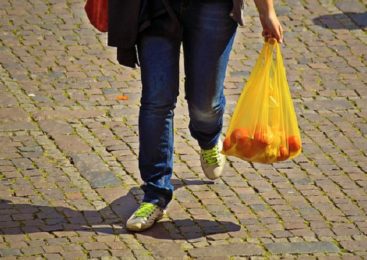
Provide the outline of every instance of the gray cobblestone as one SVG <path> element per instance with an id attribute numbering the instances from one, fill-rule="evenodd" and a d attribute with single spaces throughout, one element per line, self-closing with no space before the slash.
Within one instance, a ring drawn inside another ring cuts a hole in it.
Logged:
<path id="1" fill-rule="evenodd" d="M 111 185 L 114 186 L 118 185 L 121 183 L 119 179 L 110 171 L 109 171 L 107 167 L 99 157 L 93 154 L 88 154 L 84 155 L 77 155 L 73 156 L 73 161 L 75 165 L 83 176 L 85 178 L 88 180 L 93 188 L 97 188 Z"/>
<path id="2" fill-rule="evenodd" d="M 297 253 L 297 254 L 325 252 L 326 253 L 335 253 L 339 252 L 339 248 L 334 244 L 329 242 L 296 242 L 292 243 L 275 243 L 265 244 L 265 246 L 271 253 L 278 254 L 292 254 Z"/>

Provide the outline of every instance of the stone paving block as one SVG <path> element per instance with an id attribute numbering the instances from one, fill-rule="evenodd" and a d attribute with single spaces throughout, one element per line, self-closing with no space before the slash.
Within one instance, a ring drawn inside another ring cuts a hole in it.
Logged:
<path id="1" fill-rule="evenodd" d="M 0 106 L 3 107 L 10 107 L 15 106 L 17 105 L 17 101 L 16 100 L 13 96 L 8 94 L 7 94 L 4 90 L 2 94 L 0 97 Z"/>
<path id="2" fill-rule="evenodd" d="M 351 252 L 365 251 L 367 247 L 367 240 L 362 240 L 358 241 L 352 240 L 345 240 L 340 242 L 343 248 Z"/>
<path id="3" fill-rule="evenodd" d="M 14 121 L 18 121 L 29 122 L 30 120 L 30 119 L 26 112 L 20 108 L 0 108 L 0 122 L 2 123 Z"/>
<path id="4" fill-rule="evenodd" d="M 146 244 L 147 247 L 153 255 L 154 257 L 159 259 L 168 258 L 168 257 L 174 259 L 174 258 L 178 259 L 182 259 L 186 254 L 183 250 L 180 244 L 172 242 L 168 243 L 169 242 L 157 243 L 156 242 L 152 243 Z"/>
<path id="5" fill-rule="evenodd" d="M 62 256 L 58 254 L 44 254 L 44 256 L 46 259 L 55 260 L 61 259 L 60 260 L 64 258 L 60 257 Z"/>
<path id="6" fill-rule="evenodd" d="M 37 128 L 33 123 L 27 122 L 21 122 L 17 121 L 15 122 L 11 122 L 1 123 L 0 126 L 0 132 L 16 131 L 27 130 L 37 130 Z"/>
<path id="7" fill-rule="evenodd" d="M 97 155 L 93 154 L 79 154 L 81 155 L 76 155 L 72 157 L 73 163 L 78 169 L 82 176 L 87 179 L 90 184 L 94 188 L 100 188 L 108 186 L 120 186 L 121 182 L 108 168 L 101 159 Z"/>
<path id="8" fill-rule="evenodd" d="M 293 243 L 273 243 L 265 244 L 265 246 L 271 253 L 276 254 L 294 254 L 315 253 L 336 253 L 340 251 L 340 249 L 334 244 L 330 242 L 295 242 Z"/>
<path id="9" fill-rule="evenodd" d="M 129 259 L 127 260 L 133 259 L 135 260 L 136 259 L 134 255 L 131 250 L 117 250 L 113 249 L 115 250 L 110 250 L 110 251 L 112 255 L 112 256 L 116 257 L 120 259 Z"/>
<path id="10" fill-rule="evenodd" d="M 245 243 L 238 244 L 240 243 L 236 244 L 222 245 L 214 246 L 210 246 L 202 248 L 194 248 L 189 250 L 188 253 L 193 257 L 200 257 L 204 256 L 208 257 L 213 256 L 213 257 L 224 256 L 252 256 L 263 255 L 264 253 L 263 249 L 256 245 Z"/>
<path id="11" fill-rule="evenodd" d="M 365 9 L 365 3 L 364 5 L 362 0 L 362 2 L 356 1 L 352 1 L 352 2 L 344 0 L 336 0 L 335 3 L 336 7 L 338 7 L 341 11 L 346 12 L 353 12 L 358 13 L 362 10 Z"/>
<path id="12" fill-rule="evenodd" d="M 0 249 L 0 256 L 4 257 L 11 256 L 17 256 L 21 255 L 21 251 L 19 249 L 15 248 L 2 248 L 4 249 Z"/>
<path id="13" fill-rule="evenodd" d="M 80 137 L 75 135 L 70 135 L 56 134 L 52 136 L 54 137 L 55 142 L 60 149 L 67 154 L 70 155 L 89 152 L 91 149 Z"/>
<path id="14" fill-rule="evenodd" d="M 35 169 L 35 166 L 32 161 L 26 158 L 17 158 L 12 160 L 13 164 L 19 169 L 27 170 L 31 170 Z"/>
<path id="15" fill-rule="evenodd" d="M 38 122 L 43 131 L 44 131 L 51 135 L 55 135 L 59 134 L 68 135 L 72 134 L 73 130 L 73 128 L 67 123 L 63 121 L 59 120 L 40 120 Z"/>
<path id="16" fill-rule="evenodd" d="M 32 113 L 34 117 L 37 121 L 42 120 L 50 119 L 59 120 L 72 120 L 86 118 L 94 118 L 105 115 L 106 112 L 103 110 L 92 109 L 88 110 L 67 110 L 57 109 L 59 110 L 41 111 Z"/>

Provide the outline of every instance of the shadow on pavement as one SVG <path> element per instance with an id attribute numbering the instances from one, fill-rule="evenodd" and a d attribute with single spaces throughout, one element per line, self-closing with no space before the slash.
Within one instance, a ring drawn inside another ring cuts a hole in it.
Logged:
<path id="1" fill-rule="evenodd" d="M 334 14 L 328 15 L 324 15 L 317 17 L 313 19 L 314 24 L 315 24 L 322 27 L 330 29 L 345 29 L 352 30 L 365 29 L 367 26 L 367 12 L 360 13 L 352 12 L 345 12 L 343 13 Z M 350 20 L 351 18 L 352 22 L 351 24 Z"/>
<path id="2" fill-rule="evenodd" d="M 113 201 L 107 206 L 99 210 L 76 210 L 66 207 L 59 207 L 25 204 L 13 204 L 8 200 L 0 200 L 0 234 L 25 234 L 39 232 L 46 232 L 79 231 L 109 234 L 125 234 L 130 232 L 125 229 L 125 222 L 137 207 L 138 203 L 135 197 L 143 192 L 137 187 L 132 187 L 127 194 Z M 220 222 L 201 219 L 192 220 L 188 219 L 173 220 L 174 224 L 170 221 L 162 219 L 150 229 L 140 233 L 145 236 L 149 236 L 159 239 L 192 239 L 201 237 L 205 235 L 231 232 L 240 230 L 240 226 L 231 222 L 222 221 Z M 189 180 L 171 180 L 176 189 L 186 185 L 200 185 L 211 184 L 211 181 Z M 182 232 L 173 231 L 169 233 L 166 229 L 174 226 L 183 227 Z"/>

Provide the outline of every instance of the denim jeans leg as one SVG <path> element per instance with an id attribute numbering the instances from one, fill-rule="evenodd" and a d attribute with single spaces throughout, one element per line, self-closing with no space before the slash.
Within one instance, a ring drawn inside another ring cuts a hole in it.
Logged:
<path id="1" fill-rule="evenodd" d="M 224 109 L 225 109 L 224 82 L 226 70 L 236 31 L 237 25 L 235 21 L 229 16 L 232 6 L 232 1 L 223 2 L 212 2 L 192 1 L 190 5 L 184 14 L 183 21 L 184 30 L 183 37 L 183 41 L 185 64 L 185 84 L 186 98 L 188 102 L 190 120 L 189 127 L 191 134 L 198 142 L 201 148 L 206 149 L 212 148 L 218 141 L 222 129 Z"/>
<path id="2" fill-rule="evenodd" d="M 143 33 L 138 43 L 138 50 L 141 67 L 142 89 L 141 105 L 139 115 L 139 168 L 142 179 L 145 183 L 141 186 L 144 191 L 143 202 L 150 202 L 158 205 L 164 209 L 171 200 L 174 189 L 171 180 L 173 164 L 173 122 L 174 110 L 179 90 L 179 58 L 180 42 L 172 39 L 161 36 L 144 35 Z"/>

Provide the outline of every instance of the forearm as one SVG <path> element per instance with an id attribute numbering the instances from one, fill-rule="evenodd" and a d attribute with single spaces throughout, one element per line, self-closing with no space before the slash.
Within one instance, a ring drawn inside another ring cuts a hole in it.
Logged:
<path id="1" fill-rule="evenodd" d="M 273 0 L 254 0 L 256 6 L 259 13 L 260 17 L 265 16 L 269 16 L 273 14 L 275 14 L 274 6 L 273 4 Z"/>

